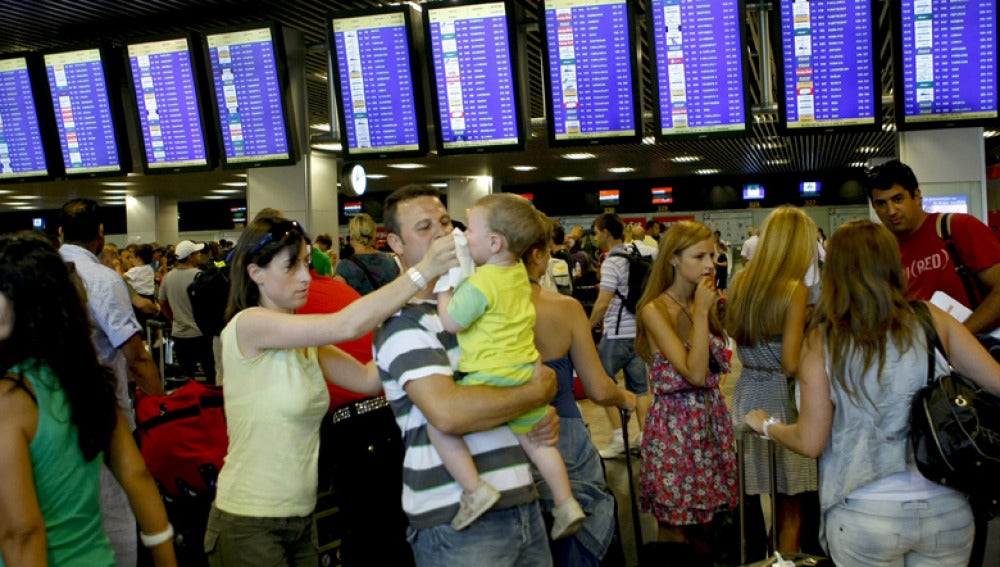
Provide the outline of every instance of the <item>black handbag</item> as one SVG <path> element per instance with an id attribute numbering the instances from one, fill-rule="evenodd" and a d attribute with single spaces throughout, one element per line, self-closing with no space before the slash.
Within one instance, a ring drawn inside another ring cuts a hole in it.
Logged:
<path id="1" fill-rule="evenodd" d="M 911 406 L 910 435 L 917 467 L 926 478 L 936 483 L 956 489 L 969 495 L 984 506 L 990 519 L 1000 514 L 1000 440 L 1000 398 L 991 394 L 949 366 L 949 373 L 935 377 L 935 350 L 945 354 L 937 334 L 930 322 L 929 313 L 924 325 L 927 333 L 928 355 L 928 384 L 915 393 Z"/>

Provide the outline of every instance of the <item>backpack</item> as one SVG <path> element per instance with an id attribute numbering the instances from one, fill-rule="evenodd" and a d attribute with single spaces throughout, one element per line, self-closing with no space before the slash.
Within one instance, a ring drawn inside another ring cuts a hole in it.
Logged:
<path id="1" fill-rule="evenodd" d="M 572 276 L 569 269 L 568 263 L 561 259 L 557 258 L 550 258 L 545 274 L 542 279 L 545 280 L 544 287 L 548 287 L 564 295 L 572 295 Z"/>
<path id="2" fill-rule="evenodd" d="M 616 325 L 616 334 L 620 325 L 622 312 L 625 308 L 634 315 L 640 298 L 644 290 L 646 281 L 652 268 L 653 261 L 652 256 L 642 255 L 637 246 L 633 244 L 629 253 L 618 252 L 611 254 L 612 257 L 621 257 L 626 259 L 628 263 L 628 293 L 624 295 L 616 289 L 615 294 L 622 302 Z"/>
<path id="3" fill-rule="evenodd" d="M 938 214 L 936 221 L 936 233 L 945 245 L 951 257 L 970 303 L 969 307 L 974 310 L 980 304 L 989 291 L 985 290 L 974 272 L 962 262 L 951 233 L 951 227 L 952 213 Z"/>
<path id="4" fill-rule="evenodd" d="M 228 270 L 224 261 L 212 264 L 197 273 L 187 290 L 196 324 L 204 336 L 215 336 L 220 334 L 226 323 L 224 314 L 227 304 L 230 284 Z"/>

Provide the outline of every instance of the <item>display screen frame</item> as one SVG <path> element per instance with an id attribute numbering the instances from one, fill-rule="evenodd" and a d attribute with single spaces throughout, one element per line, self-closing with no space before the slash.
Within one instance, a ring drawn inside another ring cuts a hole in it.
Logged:
<path id="1" fill-rule="evenodd" d="M 514 24 L 516 14 L 512 0 L 464 0 L 457 2 L 443 0 L 423 4 L 423 16 L 424 48 L 428 65 L 428 78 L 434 123 L 435 139 L 438 155 L 449 155 L 487 153 L 510 151 L 523 151 L 529 127 L 525 119 L 524 104 L 522 92 L 518 29 Z M 450 146 L 443 140 L 442 118 L 438 90 L 439 85 L 434 58 L 434 47 L 432 41 L 432 29 L 431 14 L 436 10 L 449 10 L 466 8 L 485 4 L 503 4 L 505 13 L 507 33 L 508 54 L 510 65 L 512 100 L 517 128 L 516 141 L 501 143 L 483 143 L 477 144 L 473 142 Z"/>
<path id="2" fill-rule="evenodd" d="M 331 104 L 337 115 L 343 156 L 358 159 L 378 159 L 425 156 L 429 150 L 427 127 L 427 118 L 424 97 L 424 80 L 418 62 L 423 61 L 417 56 L 415 32 L 417 28 L 414 24 L 415 16 L 411 7 L 405 4 L 338 12 L 328 12 L 325 21 L 328 46 L 330 74 L 328 83 L 332 86 L 331 93 L 333 97 Z M 404 18 L 413 96 L 414 114 L 416 121 L 417 148 L 393 149 L 383 146 L 370 150 L 349 147 L 347 131 L 347 115 L 344 111 L 344 100 L 340 77 L 340 66 L 337 60 L 334 21 L 385 15 L 400 12 Z"/>
<path id="3" fill-rule="evenodd" d="M 621 3 L 625 5 L 627 18 L 628 45 L 629 61 L 632 80 L 630 86 L 634 129 L 634 133 L 627 135 L 604 135 L 596 134 L 582 135 L 571 138 L 557 138 L 554 116 L 554 96 L 551 76 L 548 43 L 548 35 L 551 30 L 547 29 L 546 18 L 547 3 L 543 0 L 539 7 L 539 25 L 542 32 L 542 72 L 544 80 L 544 95 L 547 117 L 546 123 L 549 147 L 569 147 L 640 143 L 643 137 L 641 86 L 641 77 L 638 59 L 639 30 L 636 18 L 636 0 L 623 0 L 619 2 L 612 0 L 574 0 L 581 2 Z"/>
<path id="4" fill-rule="evenodd" d="M 963 117 L 959 115 L 937 115 L 936 119 L 916 120 L 906 115 L 905 63 L 903 53 L 903 28 L 902 15 L 903 9 L 902 0 L 894 3 L 890 10 L 892 30 L 894 61 L 894 106 L 895 123 L 898 130 L 915 130 L 981 126 L 986 127 L 996 127 L 1000 118 L 1000 23 L 994 17 L 995 27 L 993 37 L 996 58 L 994 71 L 995 91 L 995 115 L 983 117 Z M 989 0 L 994 2 L 994 6 L 997 11 L 996 17 L 1000 17 L 1000 5 L 994 0 Z"/>
<path id="5" fill-rule="evenodd" d="M 662 125 L 661 97 L 664 92 L 661 88 L 657 63 L 655 14 L 652 1 L 649 2 L 646 17 L 649 52 L 653 94 L 654 138 L 660 143 L 670 141 L 696 139 L 710 139 L 745 136 L 751 132 L 752 126 L 749 79 L 750 75 L 749 57 L 745 48 L 749 31 L 745 16 L 745 0 L 736 0 L 740 36 L 739 40 L 740 62 L 742 77 L 739 87 L 742 93 L 743 126 L 739 128 L 716 126 L 699 129 L 688 128 L 665 134 Z M 720 0 L 724 3 L 732 3 L 727 0 Z"/>
<path id="6" fill-rule="evenodd" d="M 789 124 L 788 102 L 786 96 L 786 75 L 784 67 L 784 53 L 785 45 L 783 33 L 783 6 L 791 0 L 779 0 L 776 8 L 777 14 L 772 19 L 771 33 L 777 43 L 775 66 L 780 101 L 778 105 L 779 115 L 778 130 L 783 135 L 788 135 L 845 132 L 866 132 L 879 130 L 883 120 L 882 99 L 882 66 L 876 49 L 877 39 L 876 29 L 878 12 L 875 0 L 862 0 L 869 10 L 869 32 L 870 54 L 872 69 L 871 102 L 874 115 L 869 119 L 840 123 L 833 121 Z"/>
<path id="7" fill-rule="evenodd" d="M 662 187 L 653 187 L 650 189 L 651 195 L 651 204 L 655 206 L 664 205 L 669 205 L 673 203 L 673 186 L 664 186 Z"/>
<path id="8" fill-rule="evenodd" d="M 210 103 L 209 113 L 215 130 L 219 161 L 223 169 L 245 169 L 250 168 L 295 165 L 300 159 L 300 147 L 296 125 L 293 100 L 283 30 L 277 22 L 267 21 L 217 28 L 199 33 Z M 285 155 L 275 156 L 256 156 L 245 158 L 232 158 L 227 155 L 222 117 L 219 110 L 219 94 L 216 89 L 214 68 L 211 57 L 210 38 L 214 36 L 246 32 L 269 29 L 281 104 L 281 115 L 283 120 L 287 151 Z"/>
<path id="9" fill-rule="evenodd" d="M 56 142 L 58 146 L 58 157 L 64 178 L 73 179 L 122 176 L 132 171 L 132 157 L 128 141 L 121 89 L 117 88 L 122 84 L 122 71 L 115 63 L 121 60 L 115 48 L 103 43 L 84 43 L 40 52 L 43 76 L 45 81 L 45 94 L 56 132 Z M 51 94 L 52 87 L 48 79 L 48 58 L 66 54 L 95 50 L 99 52 L 105 84 L 105 91 L 109 107 L 108 111 L 112 129 L 112 137 L 118 160 L 117 167 L 106 166 L 102 168 L 87 168 L 74 170 L 66 166 L 66 159 L 62 152 L 63 134 L 59 133 L 59 121 L 56 117 L 55 101 Z"/>
<path id="10" fill-rule="evenodd" d="M 201 52 L 202 44 L 192 32 L 181 32 L 173 34 L 152 36 L 134 39 L 124 42 L 123 51 L 125 66 L 126 89 L 131 97 L 130 104 L 140 149 L 139 154 L 145 174 L 159 174 L 195 171 L 211 171 L 217 163 L 218 153 L 214 143 L 217 137 L 213 133 L 209 111 L 211 104 L 206 87 L 208 80 L 201 62 L 205 60 L 205 55 Z M 130 47 L 138 45 L 171 41 L 186 41 L 187 51 L 190 58 L 192 77 L 195 89 L 195 98 L 194 102 L 197 106 L 202 136 L 202 141 L 205 151 L 205 160 L 201 163 L 168 163 L 164 165 L 151 165 L 146 150 L 146 134 L 143 129 L 138 98 L 141 94 L 135 90 L 135 78 L 132 71 Z"/>
<path id="11" fill-rule="evenodd" d="M 620 205 L 620 189 L 603 189 L 598 191 L 598 202 L 603 207 L 612 207 Z"/>
<path id="12" fill-rule="evenodd" d="M 820 196 L 822 189 L 822 181 L 803 181 L 799 183 L 799 189 L 800 197 L 807 198 L 814 198 Z M 810 184 L 812 185 L 812 189 L 809 188 Z"/>
<path id="13" fill-rule="evenodd" d="M 0 174 L 0 184 L 25 182 L 48 181 L 61 176 L 64 172 L 58 133 L 55 122 L 52 104 L 48 93 L 47 74 L 42 64 L 41 55 L 31 52 L 15 52 L 0 55 L 0 62 L 18 60 L 23 60 L 31 89 L 31 97 L 35 112 L 35 119 L 46 166 L 45 173 L 17 174 Z"/>

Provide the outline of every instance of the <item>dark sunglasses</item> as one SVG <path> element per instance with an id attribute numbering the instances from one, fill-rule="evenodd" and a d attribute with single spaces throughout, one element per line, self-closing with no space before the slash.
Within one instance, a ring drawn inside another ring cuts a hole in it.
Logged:
<path id="1" fill-rule="evenodd" d="M 267 245 L 273 242 L 280 242 L 286 238 L 295 231 L 304 235 L 304 230 L 299 222 L 292 220 L 286 220 L 273 225 L 271 228 L 251 250 L 246 257 L 251 258 Z"/>

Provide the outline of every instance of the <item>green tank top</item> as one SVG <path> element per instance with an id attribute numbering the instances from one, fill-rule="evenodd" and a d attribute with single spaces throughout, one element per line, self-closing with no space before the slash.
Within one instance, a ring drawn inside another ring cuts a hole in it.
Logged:
<path id="1" fill-rule="evenodd" d="M 25 361 L 9 369 L 10 374 L 23 374 L 34 390 L 39 415 L 36 433 L 29 446 L 34 483 L 40 508 L 46 527 L 48 562 L 50 566 L 83 565 L 90 567 L 115 566 L 114 558 L 108 538 L 104 533 L 99 503 L 100 491 L 100 475 L 103 464 L 103 453 L 89 462 L 85 461 L 78 444 L 78 431 L 71 419 L 70 406 L 56 376 L 47 365 Z M 5 563 L 0 558 L 0 567 Z"/>

